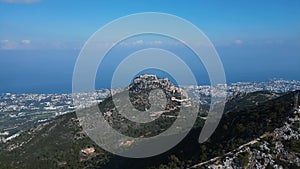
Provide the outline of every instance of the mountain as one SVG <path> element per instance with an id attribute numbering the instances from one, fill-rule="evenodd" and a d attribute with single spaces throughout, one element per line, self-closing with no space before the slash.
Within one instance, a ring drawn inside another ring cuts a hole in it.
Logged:
<path id="1" fill-rule="evenodd" d="M 282 95 L 284 93 L 278 93 L 267 91 L 257 91 L 248 93 L 244 92 L 238 92 L 240 91 L 233 93 L 234 94 L 227 99 L 227 103 L 225 109 L 225 113 L 228 112 L 229 112 L 235 109 L 240 109 L 249 108 L 254 106 L 258 106 L 258 105 L 270 100 L 274 99 Z"/>
<path id="2" fill-rule="evenodd" d="M 239 94 L 229 99 L 226 105 L 226 112 L 223 116 L 215 132 L 207 142 L 199 145 L 198 138 L 205 119 L 199 114 L 196 124 L 186 137 L 177 145 L 169 151 L 154 157 L 139 159 L 134 159 L 117 156 L 105 151 L 98 146 L 84 133 L 74 112 L 60 116 L 53 120 L 44 123 L 24 132 L 19 136 L 5 143 L 0 144 L 0 168 L 205 168 L 209 167 L 213 168 L 217 166 L 239 168 L 252 167 L 257 168 L 260 163 L 261 168 L 274 167 L 281 167 L 285 168 L 300 167 L 299 162 L 299 132 L 297 114 L 299 110 L 295 105 L 295 99 L 300 91 L 279 94 L 266 92 L 258 92 L 246 94 Z M 137 137 L 147 135 L 151 131 L 148 137 L 155 135 L 160 131 L 169 127 L 173 122 L 174 118 L 168 118 L 170 114 L 176 116 L 177 109 L 185 107 L 184 105 L 194 104 L 183 91 L 173 85 L 166 79 L 159 79 L 154 76 L 146 76 L 137 78 L 128 88 L 131 101 L 135 107 L 141 111 L 147 111 L 151 103 L 146 98 L 151 96 L 151 90 L 161 88 L 167 99 L 164 111 L 157 120 L 162 123 L 151 123 L 146 126 L 137 126 L 132 130 L 127 130 L 134 124 L 123 122 L 125 118 L 119 115 L 114 109 L 113 98 L 109 97 L 98 105 L 104 113 L 111 112 L 106 117 L 112 126 L 120 132 Z M 124 93 L 115 94 L 116 99 L 124 97 Z M 198 111 L 205 111 L 201 107 Z M 188 106 L 184 111 L 189 111 Z"/>
<path id="3" fill-rule="evenodd" d="M 299 158 L 300 148 L 300 109 L 298 100 L 300 91 L 287 93 L 276 99 L 265 102 L 258 106 L 233 111 L 225 115 L 214 135 L 219 136 L 211 139 L 215 141 L 218 140 L 231 148 L 227 151 L 215 157 L 197 164 L 190 168 L 273 168 L 300 168 L 300 162 Z M 229 115 L 233 113 L 239 113 L 239 117 L 232 120 L 226 118 L 233 118 L 233 116 Z M 229 124 L 234 121 L 237 123 L 232 130 L 228 129 L 233 126 Z M 234 142 L 238 144 L 238 146 L 233 146 Z M 248 114 L 249 115 L 247 120 L 247 116 L 241 117 Z M 217 133 L 222 130 L 222 134 Z M 221 140 L 229 140 L 226 142 Z M 252 94 L 250 95 L 257 94 L 257 92 Z"/>

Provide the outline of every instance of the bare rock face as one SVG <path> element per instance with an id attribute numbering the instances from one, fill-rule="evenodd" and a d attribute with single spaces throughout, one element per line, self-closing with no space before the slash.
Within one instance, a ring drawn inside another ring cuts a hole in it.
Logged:
<path id="1" fill-rule="evenodd" d="M 130 98 L 131 103 L 135 106 L 135 108 L 139 110 L 144 111 L 150 108 L 151 106 L 150 100 L 157 102 L 161 102 L 160 101 L 165 99 L 166 103 L 165 108 L 168 109 L 173 109 L 181 105 L 181 102 L 189 100 L 186 92 L 180 88 L 175 86 L 173 83 L 168 80 L 168 78 L 160 79 L 155 75 L 144 74 L 139 76 L 134 79 L 132 84 L 128 87 Z"/>

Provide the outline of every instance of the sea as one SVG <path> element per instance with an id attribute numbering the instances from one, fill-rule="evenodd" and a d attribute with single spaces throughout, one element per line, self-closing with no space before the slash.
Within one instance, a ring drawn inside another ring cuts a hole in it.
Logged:
<path id="1" fill-rule="evenodd" d="M 24 93 L 35 93 L 39 94 L 43 93 L 47 94 L 54 93 L 72 93 L 72 77 L 75 64 L 81 50 L 0 50 L 0 93 L 15 93 L 19 94 Z M 300 81 L 300 57 L 296 55 L 290 57 L 284 56 L 276 56 L 266 57 L 262 54 L 256 55 L 252 52 L 244 54 L 220 48 L 218 50 L 226 75 L 227 83 L 237 82 L 254 81 L 256 82 L 267 81 L 273 78 L 280 78 L 288 80 L 296 80 Z M 109 88 L 112 73 L 113 65 L 118 65 L 112 61 L 107 61 L 107 74 L 105 69 L 102 70 L 101 79 L 97 77 L 95 82 L 96 88 Z M 190 63 L 195 70 L 194 72 L 197 78 L 198 85 L 209 85 L 209 79 L 203 65 Z M 165 72 L 161 72 L 156 70 L 146 70 L 143 72 L 137 72 L 137 75 L 145 73 L 154 73 L 161 77 L 167 77 L 173 81 L 173 77 Z M 118 55 L 118 53 L 113 53 L 110 55 Z"/>

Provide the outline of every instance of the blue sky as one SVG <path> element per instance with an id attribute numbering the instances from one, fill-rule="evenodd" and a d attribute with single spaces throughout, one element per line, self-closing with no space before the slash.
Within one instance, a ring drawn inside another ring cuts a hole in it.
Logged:
<path id="1" fill-rule="evenodd" d="M 178 1 L 174 0 L 130 1 L 82 1 L 40 0 L 0 0 L 0 29 L 1 49 L 33 49 L 52 48 L 56 49 L 65 48 L 79 48 L 89 37 L 93 33 L 103 25 L 113 20 L 126 15 L 139 12 L 163 12 L 173 14 L 188 20 L 200 28 L 212 41 L 217 46 L 223 46 L 236 44 L 251 45 L 280 44 L 299 45 L 300 33 L 300 1 L 296 0 L 285 1 L 281 0 L 259 1 L 261 0 L 243 1 Z"/>
<path id="2" fill-rule="evenodd" d="M 206 1 L 198 0 L 183 1 L 173 0 L 139 0 L 117 1 L 113 0 L 101 1 L 92 1 L 80 0 L 76 1 L 58 0 L 0 0 L 0 80 L 2 84 L 0 92 L 7 91 L 28 92 L 27 90 L 30 86 L 34 86 L 32 92 L 40 92 L 45 88 L 45 84 L 41 84 L 41 77 L 37 72 L 44 73 L 50 79 L 47 81 L 63 81 L 63 84 L 52 85 L 51 93 L 65 87 L 69 93 L 71 84 L 72 72 L 76 59 L 83 44 L 93 33 L 106 24 L 120 17 L 134 13 L 147 12 L 161 12 L 176 15 L 191 22 L 203 31 L 215 46 L 224 65 L 226 75 L 229 82 L 238 81 L 265 81 L 273 77 L 300 80 L 300 0 L 294 0 L 253 0 L 249 1 L 215 0 Z M 63 60 L 64 66 L 55 64 L 57 60 Z M 28 84 L 26 88 L 21 89 L 20 82 Z M 20 67 L 23 71 L 15 71 L 16 67 Z M 72 59 L 58 59 L 61 57 L 68 57 Z M 30 62 L 33 57 L 36 62 Z M 22 62 L 27 64 L 21 66 Z M 11 90 L 10 86 L 15 86 Z"/>

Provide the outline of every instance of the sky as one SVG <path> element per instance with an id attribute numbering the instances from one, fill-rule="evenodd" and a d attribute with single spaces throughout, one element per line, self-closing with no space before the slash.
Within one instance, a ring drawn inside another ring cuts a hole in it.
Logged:
<path id="1" fill-rule="evenodd" d="M 261 1 L 257 0 L 247 1 L 208 1 L 199 1 L 157 0 L 145 1 L 141 0 L 135 1 L 84 1 L 82 0 L 74 2 L 57 0 L 0 0 L 0 27 L 1 49 L 15 49 L 30 48 L 35 49 L 50 48 L 57 49 L 72 48 L 80 48 L 83 43 L 98 29 L 111 21 L 123 16 L 135 13 L 144 12 L 161 12 L 173 14 L 183 18 L 191 22 L 200 28 L 212 41 L 216 45 L 244 44 L 261 45 L 273 43 L 278 44 L 282 43 L 293 45 L 299 45 L 300 29 L 300 2 L 296 0 L 285 1 L 281 0 Z"/>
<path id="2" fill-rule="evenodd" d="M 300 60 L 300 0 L 265 0 L 237 1 L 225 0 L 219 1 L 213 0 L 209 1 L 195 0 L 188 1 L 170 0 L 147 0 L 117 1 L 113 0 L 101 1 L 88 1 L 80 0 L 76 1 L 58 0 L 0 0 L 0 65 L 8 62 L 7 57 L 14 56 L 10 62 L 12 67 L 21 63 L 17 56 L 22 57 L 22 53 L 26 52 L 25 61 L 27 55 L 39 55 L 38 57 L 49 57 L 60 51 L 66 56 L 76 57 L 68 64 L 73 64 L 82 46 L 93 33 L 106 24 L 120 17 L 135 13 L 148 12 L 160 12 L 172 14 L 188 20 L 202 30 L 215 46 L 220 56 L 229 79 L 239 81 L 256 80 L 257 74 L 264 75 L 263 80 L 274 76 L 283 78 L 300 80 L 298 74 L 300 70 L 299 66 Z M 6 76 L 13 76 L 17 78 L 23 74 L 9 72 L 6 65 L 6 70 L 0 69 L 0 81 L 7 80 Z M 6 81 L 7 86 L 13 85 L 14 81 Z M 54 57 L 63 57 L 61 53 Z M 28 67 L 33 66 L 29 62 Z"/>

